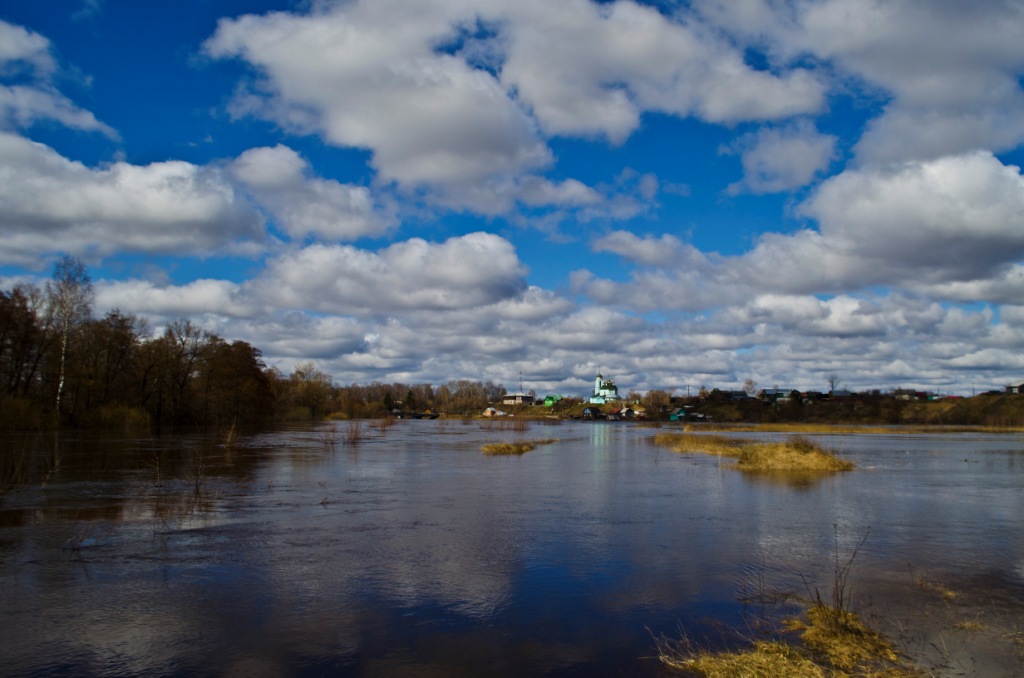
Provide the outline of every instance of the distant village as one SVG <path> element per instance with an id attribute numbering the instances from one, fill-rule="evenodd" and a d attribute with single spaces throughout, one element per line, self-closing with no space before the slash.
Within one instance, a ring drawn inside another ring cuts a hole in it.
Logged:
<path id="1" fill-rule="evenodd" d="M 777 412 L 821 404 L 823 409 L 841 406 L 850 411 L 864 409 L 880 413 L 884 408 L 878 404 L 888 402 L 896 406 L 900 404 L 964 399 L 961 395 L 948 395 L 908 388 L 899 388 L 885 392 L 875 389 L 864 393 L 836 387 L 826 392 L 774 387 L 756 389 L 751 382 L 745 390 L 726 390 L 702 388 L 696 396 L 678 396 L 658 391 L 662 398 L 634 397 L 629 402 L 621 395 L 615 381 L 597 373 L 590 396 L 576 397 L 551 394 L 541 398 L 521 390 L 503 395 L 500 406 L 512 409 L 541 406 L 556 409 L 568 403 L 587 405 L 575 413 L 572 418 L 591 420 L 642 420 L 648 418 L 673 421 L 712 421 L 715 415 L 699 411 L 703 409 L 718 411 L 731 405 L 749 416 L 752 407 L 769 408 Z M 986 391 L 979 396 L 1024 395 L 1024 383 L 1005 386 L 1002 391 Z M 494 404 L 485 410 L 484 416 L 510 416 Z"/>

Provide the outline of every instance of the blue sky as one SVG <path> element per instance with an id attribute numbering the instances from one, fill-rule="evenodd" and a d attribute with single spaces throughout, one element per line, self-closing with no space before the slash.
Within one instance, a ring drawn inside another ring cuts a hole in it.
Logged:
<path id="1" fill-rule="evenodd" d="M 1024 3 L 905 0 L 698 0 L 679 2 L 497 0 L 185 1 L 174 4 L 69 0 L 6 4 L 0 18 L 0 287 L 45 281 L 59 255 L 79 256 L 94 276 L 97 314 L 115 307 L 149 319 L 155 332 L 174 318 L 191 318 L 224 338 L 250 341 L 283 373 L 308 360 L 341 383 L 488 380 L 544 392 L 585 393 L 599 370 L 626 390 L 736 388 L 749 378 L 761 385 L 825 390 L 830 374 L 852 389 L 913 387 L 963 395 L 1024 380 L 1024 90 Z"/>

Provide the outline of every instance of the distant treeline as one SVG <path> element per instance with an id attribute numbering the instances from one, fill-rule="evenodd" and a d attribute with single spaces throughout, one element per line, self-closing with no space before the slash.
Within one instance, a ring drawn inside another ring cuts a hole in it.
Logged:
<path id="1" fill-rule="evenodd" d="M 732 399 L 725 392 L 713 391 L 692 401 L 695 408 L 715 422 L 784 423 L 874 424 L 893 425 L 958 425 L 1000 428 L 1024 428 L 1024 395 L 985 394 L 969 398 L 940 398 L 932 400 L 904 399 L 891 392 L 872 390 L 838 397 L 816 398 L 800 397 L 795 391 L 791 397 L 772 403 L 764 399 L 750 398 Z"/>
<path id="2" fill-rule="evenodd" d="M 160 335 L 154 337 L 144 319 L 114 309 L 101 318 L 93 318 L 93 290 L 90 277 L 79 260 L 67 256 L 58 263 L 51 279 L 42 287 L 22 284 L 0 293 L 0 430 L 69 427 L 220 426 L 285 420 L 381 416 L 395 409 L 422 411 L 430 408 L 452 413 L 476 413 L 506 393 L 504 388 L 489 382 L 454 381 L 436 388 L 429 385 L 379 384 L 340 386 L 311 363 L 302 363 L 287 377 L 263 363 L 261 350 L 241 340 L 229 342 L 185 319 L 170 323 Z"/>

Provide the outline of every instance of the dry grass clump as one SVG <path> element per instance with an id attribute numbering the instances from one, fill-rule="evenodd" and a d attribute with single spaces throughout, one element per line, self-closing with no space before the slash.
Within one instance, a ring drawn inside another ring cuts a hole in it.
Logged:
<path id="1" fill-rule="evenodd" d="M 891 644 L 878 633 L 866 625 L 856 613 L 821 604 L 815 604 L 806 611 L 807 622 L 799 620 L 788 622 L 787 629 L 801 632 L 801 639 L 811 652 L 826 659 L 831 666 L 844 671 L 856 670 L 860 673 L 867 669 L 878 665 L 899 662 L 899 657 Z"/>
<path id="2" fill-rule="evenodd" d="M 781 676 L 791 676 L 805 678 L 826 678 L 826 671 L 797 649 L 785 643 L 764 641 L 755 642 L 751 649 L 744 651 L 715 653 L 704 651 L 690 652 L 683 646 L 666 644 L 662 639 L 659 643 L 660 660 L 669 667 L 711 678 L 777 678 Z"/>
<path id="3" fill-rule="evenodd" d="M 695 649 L 687 637 L 674 641 L 663 638 L 656 639 L 659 657 L 664 664 L 694 674 L 714 677 L 739 676 L 757 678 L 778 676 L 846 678 L 861 677 L 884 678 L 915 678 L 922 675 L 916 668 L 901 661 L 901 657 L 886 639 L 867 625 L 850 609 L 852 599 L 849 578 L 854 559 L 867 537 L 867 533 L 844 563 L 840 560 L 837 527 L 836 547 L 831 600 L 824 598 L 816 588 L 802 618 L 784 621 L 778 641 L 756 641 L 747 650 L 715 653 Z M 784 636 L 799 633 L 799 641 Z"/>
<path id="4" fill-rule="evenodd" d="M 535 449 L 536 447 L 557 442 L 557 439 L 542 439 L 542 440 L 507 442 L 485 444 L 481 449 L 485 455 L 496 456 L 515 456 L 522 455 Z"/>
<path id="5" fill-rule="evenodd" d="M 684 427 L 685 432 L 699 429 L 703 431 L 752 432 L 807 434 L 827 435 L 832 434 L 874 434 L 879 435 L 973 433 L 994 430 L 988 427 L 969 425 L 913 424 L 891 426 L 872 425 L 793 422 L 783 422 L 779 423 L 746 423 L 742 424 L 720 423 L 702 423 L 698 425 L 688 424 Z M 1008 429 L 998 429 L 1004 431 Z"/>
<path id="6" fill-rule="evenodd" d="M 788 620 L 784 625 L 785 632 L 799 634 L 799 640 L 758 640 L 745 650 L 716 652 L 695 649 L 689 639 L 670 640 L 663 637 L 656 640 L 660 660 L 666 665 L 693 675 L 706 676 L 710 678 L 774 678 L 780 676 L 804 678 L 848 678 L 869 676 L 875 678 L 915 678 L 922 674 L 902 663 L 899 655 L 885 638 L 869 627 L 854 613 L 834 605 L 819 602 L 811 605 L 801 619 Z"/>
<path id="7" fill-rule="evenodd" d="M 736 465 L 740 469 L 758 471 L 848 471 L 854 468 L 854 463 L 841 459 L 811 440 L 798 436 L 793 436 L 782 442 L 745 444 L 740 448 L 741 452 Z"/>
<path id="8" fill-rule="evenodd" d="M 736 447 L 744 441 L 726 436 L 684 433 L 657 433 L 654 438 L 655 445 L 667 447 L 677 452 L 697 452 L 707 454 L 733 457 L 738 455 Z"/>
<path id="9" fill-rule="evenodd" d="M 855 468 L 853 463 L 839 458 L 813 441 L 802 436 L 792 436 L 782 442 L 755 442 L 726 436 L 683 433 L 660 433 L 655 436 L 654 443 L 679 452 L 695 452 L 736 458 L 735 468 L 750 471 L 846 471 Z"/>

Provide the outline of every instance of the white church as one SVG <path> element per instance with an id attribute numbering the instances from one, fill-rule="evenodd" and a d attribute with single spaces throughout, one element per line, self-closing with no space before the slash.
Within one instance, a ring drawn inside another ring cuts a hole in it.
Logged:
<path id="1" fill-rule="evenodd" d="M 589 401 L 592 404 L 603 404 L 619 401 L 623 399 L 619 396 L 617 385 L 611 379 L 605 380 L 603 376 L 599 372 L 595 379 L 593 393 Z"/>

